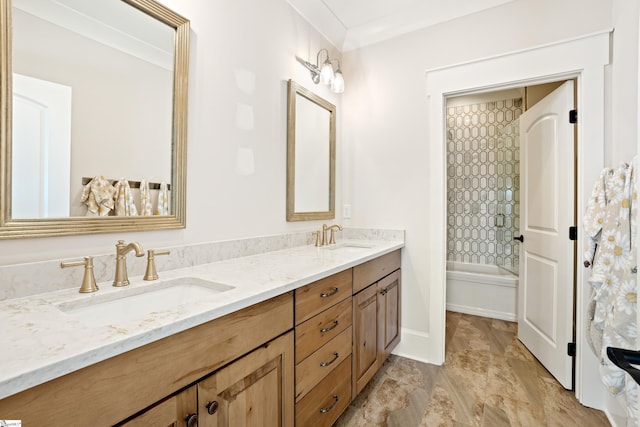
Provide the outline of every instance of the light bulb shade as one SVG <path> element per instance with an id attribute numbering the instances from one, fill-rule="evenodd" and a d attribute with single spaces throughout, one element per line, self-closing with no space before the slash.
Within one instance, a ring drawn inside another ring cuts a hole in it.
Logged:
<path id="1" fill-rule="evenodd" d="M 332 84 L 332 82 L 334 78 L 334 73 L 333 68 L 330 62 L 328 60 L 323 63 L 320 73 L 320 82 L 323 84 L 328 85 Z"/>
<path id="2" fill-rule="evenodd" d="M 343 75 L 340 69 L 338 69 L 335 73 L 334 78 L 331 85 L 331 88 L 334 93 L 343 93 L 344 91 L 344 84 L 345 86 Z"/>

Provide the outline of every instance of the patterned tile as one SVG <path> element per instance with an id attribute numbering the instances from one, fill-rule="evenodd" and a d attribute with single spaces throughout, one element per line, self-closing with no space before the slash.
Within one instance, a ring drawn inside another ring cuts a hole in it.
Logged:
<path id="1" fill-rule="evenodd" d="M 512 241 L 519 229 L 519 134 L 518 119 L 522 112 L 522 98 L 447 108 L 447 153 L 448 199 L 447 260 L 461 262 L 498 265 L 517 272 L 519 261 L 518 248 Z"/>

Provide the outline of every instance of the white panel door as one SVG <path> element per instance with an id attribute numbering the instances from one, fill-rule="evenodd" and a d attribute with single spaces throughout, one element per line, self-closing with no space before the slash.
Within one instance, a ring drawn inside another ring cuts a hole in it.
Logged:
<path id="1" fill-rule="evenodd" d="M 565 388 L 572 388 L 572 358 L 567 355 L 567 344 L 573 340 L 574 242 L 569 239 L 569 227 L 574 225 L 574 125 L 569 123 L 569 112 L 574 106 L 574 92 L 573 81 L 568 81 L 520 116 L 520 145 L 521 214 L 520 227 L 523 241 L 520 245 L 520 277 L 518 295 L 518 338 Z"/>
<path id="2" fill-rule="evenodd" d="M 12 148 L 12 208 L 11 217 L 15 219 L 28 218 L 69 217 L 70 208 L 71 132 L 72 87 L 13 73 L 13 109 L 12 138 L 14 142 Z"/>

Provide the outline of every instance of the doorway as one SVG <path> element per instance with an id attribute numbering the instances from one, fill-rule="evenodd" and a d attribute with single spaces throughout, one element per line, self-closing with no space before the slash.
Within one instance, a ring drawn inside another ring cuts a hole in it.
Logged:
<path id="1" fill-rule="evenodd" d="M 609 31 L 566 41 L 455 65 L 426 71 L 426 81 L 430 123 L 429 146 L 429 164 L 430 172 L 429 193 L 433 201 L 439 203 L 443 208 L 430 211 L 428 227 L 428 239 L 435 249 L 430 253 L 429 263 L 432 267 L 429 275 L 430 285 L 430 318 L 429 338 L 433 345 L 433 363 L 443 363 L 444 357 L 446 289 L 446 209 L 445 128 L 443 124 L 445 100 L 449 97 L 466 93 L 489 92 L 498 88 L 512 88 L 572 78 L 576 79 L 579 96 L 576 104 L 581 117 L 577 125 L 579 154 L 577 160 L 579 173 L 577 183 L 577 205 L 583 207 L 588 198 L 593 181 L 603 166 L 604 128 L 604 67 L 609 63 Z M 588 303 L 588 285 L 585 272 L 577 268 L 576 316 L 577 330 L 576 344 L 577 348 L 575 395 L 582 404 L 597 408 L 603 408 L 606 391 L 601 387 L 597 368 L 598 360 L 587 348 L 583 317 Z M 578 241 L 582 237 L 578 229 Z"/>
<path id="2" fill-rule="evenodd" d="M 575 200 L 575 127 L 569 118 L 569 112 L 575 109 L 575 80 L 527 86 L 513 90 L 448 98 L 445 118 L 447 154 L 447 310 L 518 322 L 518 338 L 564 388 L 573 389 L 573 358 L 566 353 L 567 345 L 575 340 L 575 243 L 564 231 L 577 222 Z"/>

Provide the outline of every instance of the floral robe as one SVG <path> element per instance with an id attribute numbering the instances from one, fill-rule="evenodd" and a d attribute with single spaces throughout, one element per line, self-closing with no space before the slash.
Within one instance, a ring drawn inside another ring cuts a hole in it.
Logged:
<path id="1" fill-rule="evenodd" d="M 584 255 L 592 268 L 589 280 L 592 286 L 592 298 L 589 314 L 590 328 L 589 332 L 590 344 L 600 361 L 600 372 L 602 380 L 612 394 L 626 393 L 628 405 L 628 425 L 638 425 L 637 403 L 638 397 L 638 386 L 630 376 L 610 362 L 606 354 L 607 347 L 617 347 L 637 350 L 637 284 L 636 280 L 637 254 L 636 236 L 637 196 L 634 183 L 636 176 L 634 172 L 637 162 L 635 158 L 631 165 L 624 164 L 615 169 L 604 169 L 596 183 L 588 204 L 584 219 L 584 231 L 590 238 L 587 242 Z"/>

